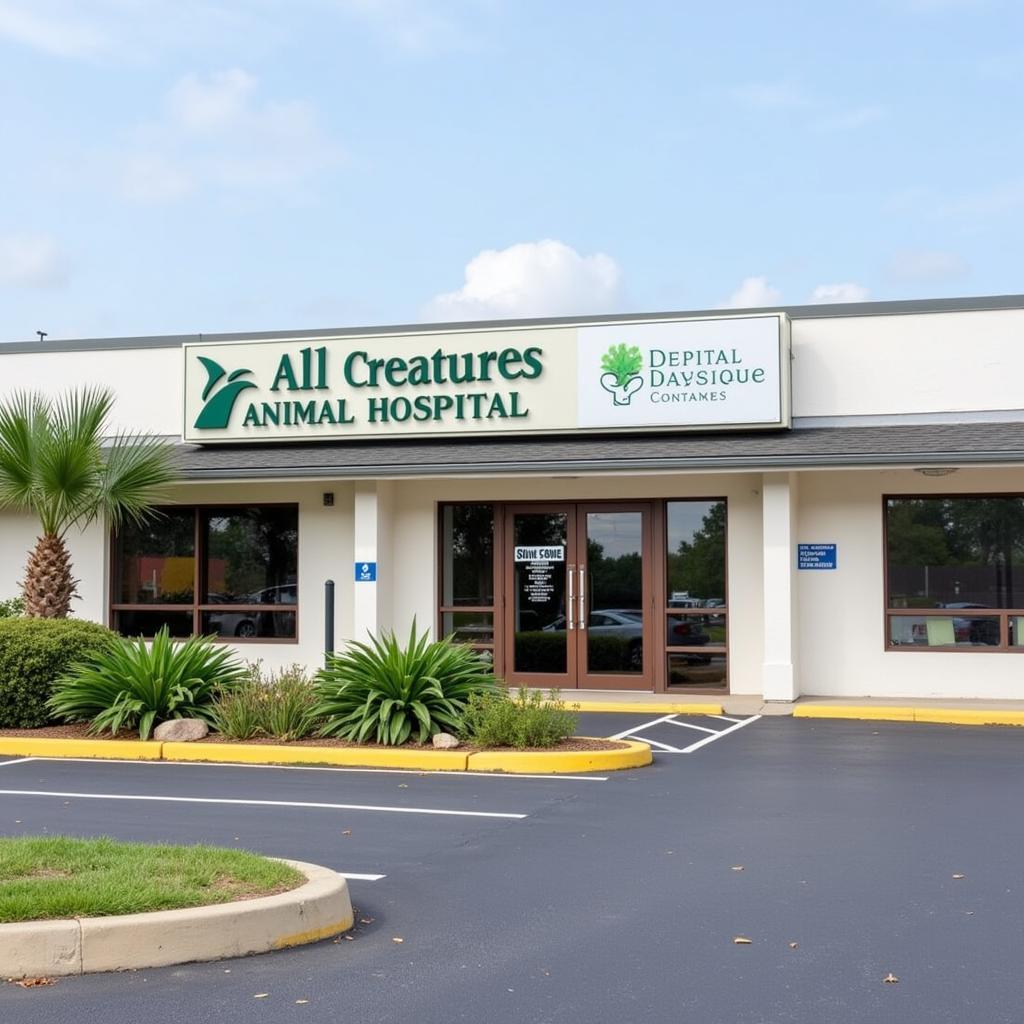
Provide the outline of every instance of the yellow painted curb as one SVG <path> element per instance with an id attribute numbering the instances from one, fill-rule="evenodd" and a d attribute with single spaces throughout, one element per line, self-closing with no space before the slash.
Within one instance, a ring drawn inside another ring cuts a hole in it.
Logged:
<path id="1" fill-rule="evenodd" d="M 337 766 L 394 768 L 420 770 L 465 770 L 468 754 L 462 751 L 327 747 L 245 744 L 166 742 L 163 746 L 163 759 L 167 761 L 208 762 L 228 762 L 248 764 L 324 764 Z"/>
<path id="2" fill-rule="evenodd" d="M 468 769 L 474 771 L 491 771 L 518 774 L 553 774 L 610 771 L 645 766 L 652 762 L 651 748 L 647 744 L 631 740 L 623 740 L 625 747 L 609 750 L 557 752 L 497 751 L 473 753 L 468 756 Z"/>
<path id="3" fill-rule="evenodd" d="M 973 725 L 999 725 L 1024 726 L 1024 712 L 1017 711 L 965 709 L 931 709 L 917 708 L 914 721 L 931 723 Z"/>
<path id="4" fill-rule="evenodd" d="M 723 706 L 708 703 L 664 702 L 630 702 L 574 701 L 563 693 L 562 698 L 570 709 L 582 712 L 635 713 L 648 713 L 703 715 L 723 715 Z"/>
<path id="5" fill-rule="evenodd" d="M 152 741 L 103 740 L 22 736 L 14 737 L 0 737 L 0 755 L 12 755 L 33 757 L 119 759 L 150 761 L 161 760 L 163 743 Z"/>
<path id="6" fill-rule="evenodd" d="M 848 719 L 970 725 L 1001 725 L 1024 726 L 1024 711 L 907 707 L 896 707 L 872 705 L 862 706 L 799 704 L 794 709 L 793 716 L 800 718 L 833 719 Z"/>

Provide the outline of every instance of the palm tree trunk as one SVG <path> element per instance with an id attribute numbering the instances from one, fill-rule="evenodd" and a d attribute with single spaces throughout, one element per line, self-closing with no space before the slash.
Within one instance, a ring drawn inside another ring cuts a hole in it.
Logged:
<path id="1" fill-rule="evenodd" d="M 28 559 L 23 587 L 26 615 L 30 617 L 47 618 L 66 618 L 70 609 L 71 600 L 77 596 L 78 581 L 72 577 L 70 554 L 63 539 L 55 534 L 47 534 L 39 538 Z"/>

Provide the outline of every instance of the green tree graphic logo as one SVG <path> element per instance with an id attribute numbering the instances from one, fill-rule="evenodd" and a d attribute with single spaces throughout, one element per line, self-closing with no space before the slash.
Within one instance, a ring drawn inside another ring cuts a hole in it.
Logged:
<path id="1" fill-rule="evenodd" d="M 604 371 L 600 378 L 600 385 L 612 395 L 614 404 L 618 406 L 629 406 L 634 395 L 642 385 L 643 354 L 638 347 L 620 343 L 609 347 L 601 359 L 601 366 Z"/>
<path id="2" fill-rule="evenodd" d="M 195 429 L 222 430 L 227 428 L 238 395 L 244 390 L 258 386 L 254 382 L 238 379 L 253 372 L 248 369 L 238 369 L 228 375 L 226 370 L 211 358 L 197 356 L 209 375 L 201 397 L 205 403 L 195 423 Z M 222 387 L 211 396 L 216 386 L 227 374 L 227 380 Z"/>

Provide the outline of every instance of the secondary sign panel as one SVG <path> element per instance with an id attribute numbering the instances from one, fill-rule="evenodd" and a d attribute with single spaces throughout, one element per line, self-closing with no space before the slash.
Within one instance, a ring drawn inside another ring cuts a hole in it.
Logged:
<path id="1" fill-rule="evenodd" d="M 197 443 L 332 440 L 402 435 L 465 435 L 787 427 L 790 423 L 789 321 L 784 313 L 576 326 L 433 332 L 309 339 L 281 339 L 184 345 L 184 440 Z"/>
<path id="2" fill-rule="evenodd" d="M 798 570 L 833 570 L 837 568 L 837 545 L 833 543 L 800 543 L 798 547 Z"/>

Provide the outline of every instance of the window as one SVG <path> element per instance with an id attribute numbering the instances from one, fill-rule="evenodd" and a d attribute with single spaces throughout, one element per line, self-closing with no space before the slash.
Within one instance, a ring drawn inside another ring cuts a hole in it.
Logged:
<path id="1" fill-rule="evenodd" d="M 441 547 L 440 611 L 440 631 L 443 636 L 452 636 L 458 641 L 489 652 L 493 660 L 495 607 L 494 590 L 494 509 L 492 505 L 461 504 L 442 506 L 440 511 Z"/>
<path id="2" fill-rule="evenodd" d="M 158 516 L 141 527 L 126 525 L 114 539 L 111 619 L 113 627 L 125 635 L 152 636 L 165 624 L 174 638 L 200 633 L 235 640 L 296 640 L 297 632 L 298 509 L 293 505 L 176 507 L 159 510 Z"/>
<path id="3" fill-rule="evenodd" d="M 1024 497 L 1015 495 L 991 496 L 893 497 L 885 498 L 887 614 L 886 642 L 891 649 L 1024 650 Z"/>
<path id="4" fill-rule="evenodd" d="M 667 687 L 691 690 L 725 690 L 727 681 L 726 636 L 726 502 L 722 500 L 667 501 L 665 505 L 666 547 L 666 568 L 663 612 L 666 622 Z"/>

